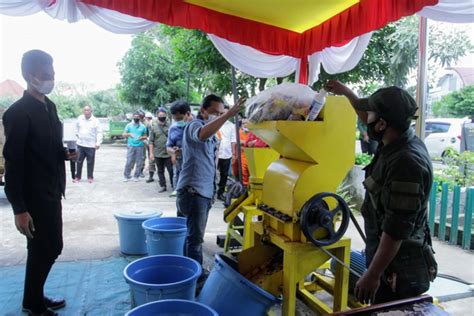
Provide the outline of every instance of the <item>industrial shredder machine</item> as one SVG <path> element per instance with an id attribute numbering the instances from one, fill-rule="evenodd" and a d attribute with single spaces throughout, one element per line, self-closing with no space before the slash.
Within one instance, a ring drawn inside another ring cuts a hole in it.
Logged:
<path id="1" fill-rule="evenodd" d="M 355 146 L 355 113 L 346 98 L 329 96 L 316 121 L 268 121 L 248 126 L 251 131 L 269 145 L 271 149 L 246 149 L 250 175 L 250 183 L 248 192 L 233 202 L 224 212 L 224 220 L 232 226 L 237 216 L 243 215 L 243 224 L 239 229 L 244 232 L 241 237 L 242 250 L 238 255 L 239 272 L 248 279 L 274 295 L 283 295 L 282 315 L 295 315 L 296 295 L 312 309 L 321 313 L 345 310 L 348 304 L 348 286 L 349 270 L 340 264 L 336 265 L 335 278 L 330 279 L 313 272 L 327 265 L 332 256 L 349 267 L 350 239 L 343 236 L 349 223 L 349 209 L 344 200 L 334 193 L 354 164 Z M 333 307 L 329 306 L 312 293 L 323 290 L 333 295 Z M 228 233 L 226 243 L 232 236 L 236 233 Z"/>

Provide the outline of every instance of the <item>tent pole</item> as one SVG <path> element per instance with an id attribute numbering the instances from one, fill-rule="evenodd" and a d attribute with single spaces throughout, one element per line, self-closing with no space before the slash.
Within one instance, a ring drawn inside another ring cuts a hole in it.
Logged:
<path id="1" fill-rule="evenodd" d="M 425 136 L 425 123 L 427 108 L 426 100 L 427 94 L 427 60 L 428 38 L 428 34 L 427 17 L 420 17 L 419 30 L 419 38 L 418 61 L 417 82 L 416 95 L 416 99 L 418 106 L 418 117 L 416 123 L 416 134 L 420 139 L 424 140 Z"/>
<path id="2" fill-rule="evenodd" d="M 241 148 L 240 136 L 239 117 L 239 113 L 237 113 L 234 119 L 236 131 L 236 141 L 237 153 L 238 175 L 238 180 L 241 184 L 242 182 L 242 169 Z M 231 65 L 232 75 L 232 90 L 234 102 L 235 105 L 238 101 L 237 89 L 236 82 L 236 74 L 235 67 Z"/>

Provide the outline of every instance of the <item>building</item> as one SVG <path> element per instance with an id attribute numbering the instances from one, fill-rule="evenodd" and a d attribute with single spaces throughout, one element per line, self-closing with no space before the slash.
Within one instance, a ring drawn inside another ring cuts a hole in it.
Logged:
<path id="1" fill-rule="evenodd" d="M 13 80 L 8 79 L 0 83 L 0 98 L 7 97 L 13 98 L 15 99 L 19 98 L 23 95 L 23 91 L 25 90 L 20 84 Z"/>
<path id="2" fill-rule="evenodd" d="M 461 89 L 467 86 L 474 84 L 474 67 L 450 67 L 445 69 L 445 74 L 440 78 L 436 87 L 430 91 L 430 102 L 431 104 L 437 101 L 441 100 L 442 97 L 448 94 Z"/>

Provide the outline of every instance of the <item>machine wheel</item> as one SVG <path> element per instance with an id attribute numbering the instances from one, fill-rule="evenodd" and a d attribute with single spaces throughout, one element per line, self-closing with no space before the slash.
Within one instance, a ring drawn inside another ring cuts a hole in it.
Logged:
<path id="1" fill-rule="evenodd" d="M 340 239 L 346 232 L 350 219 L 349 208 L 346 202 L 339 196 L 336 194 L 327 192 L 317 194 L 307 201 L 303 207 L 300 214 L 300 224 L 304 234 L 315 246 L 326 246 L 332 244 Z M 326 230 L 327 234 L 322 238 L 316 238 L 314 232 L 321 229 Z M 330 209 L 328 205 L 335 203 L 327 203 L 332 200 L 335 200 L 336 204 L 335 208 Z M 336 218 L 340 216 L 341 217 L 340 222 L 335 229 Z"/>

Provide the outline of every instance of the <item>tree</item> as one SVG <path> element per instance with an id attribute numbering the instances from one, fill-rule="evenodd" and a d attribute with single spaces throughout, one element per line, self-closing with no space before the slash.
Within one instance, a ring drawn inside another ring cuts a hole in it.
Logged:
<path id="1" fill-rule="evenodd" d="M 381 29 L 375 31 L 361 61 L 353 70 L 341 74 L 329 75 L 322 69 L 319 82 L 314 86 L 318 88 L 329 79 L 336 79 L 356 86 L 360 91 L 362 95 L 368 95 L 384 85 L 396 85 L 404 88 L 414 93 L 416 88 L 408 86 L 410 75 L 413 75 L 418 63 L 418 17 L 411 16 L 387 25 Z M 430 86 L 434 85 L 437 70 L 441 67 L 445 67 L 455 62 L 474 49 L 466 32 L 461 32 L 448 28 L 443 28 L 438 24 L 429 24 L 429 52 Z"/>
<path id="2" fill-rule="evenodd" d="M 417 16 L 411 16 L 395 22 L 396 31 L 386 38 L 391 50 L 390 72 L 383 82 L 388 85 L 395 85 L 403 87 L 407 86 L 409 73 L 414 70 L 418 63 L 418 25 L 419 21 Z M 451 28 L 444 28 L 438 24 L 429 24 L 429 32 L 428 67 L 434 72 L 440 68 L 449 66 L 473 50 L 473 46 L 466 32 L 455 30 Z M 433 75 L 430 79 L 435 79 Z M 433 84 L 434 80 L 430 82 Z"/>
<path id="3" fill-rule="evenodd" d="M 469 86 L 465 87 L 458 91 L 453 92 L 445 96 L 439 101 L 436 102 L 432 105 L 434 114 L 438 116 L 459 117 L 463 117 L 468 116 L 470 117 L 474 115 L 474 84 Z"/>
<path id="4" fill-rule="evenodd" d="M 360 91 L 362 95 L 366 95 L 370 94 L 380 87 L 385 78 L 389 75 L 390 71 L 391 56 L 393 52 L 390 43 L 386 41 L 388 37 L 397 31 L 394 24 L 390 24 L 385 27 L 374 32 L 367 48 L 362 58 L 356 67 L 350 71 L 343 73 L 332 75 L 328 74 L 322 66 L 319 79 L 314 86 L 318 91 L 322 85 L 330 79 L 338 80 L 347 84 L 352 84 Z"/>
<path id="5" fill-rule="evenodd" d="M 134 109 L 129 105 L 119 100 L 117 90 L 115 89 L 109 89 L 100 91 L 92 92 L 88 94 L 88 102 L 93 108 L 93 112 L 96 117 L 112 117 L 125 115 L 127 113 L 133 112 Z"/>
<path id="6" fill-rule="evenodd" d="M 122 78 L 119 88 L 120 94 L 120 98 L 126 102 L 149 110 L 153 110 L 163 104 L 171 102 L 175 100 L 185 98 L 186 94 L 186 85 L 182 69 L 176 66 L 170 58 L 166 50 L 161 47 L 157 42 L 154 30 L 141 33 L 132 40 L 132 46 L 119 64 L 119 68 Z"/>
<path id="7" fill-rule="evenodd" d="M 157 32 L 157 36 L 161 42 L 169 49 L 175 63 L 184 69 L 186 69 L 192 83 L 201 95 L 213 92 L 222 95 L 232 94 L 231 70 L 231 66 L 217 50 L 208 38 L 206 34 L 198 30 L 189 30 L 184 28 L 161 25 Z M 239 95 L 250 96 L 255 95 L 257 87 L 259 91 L 264 90 L 267 79 L 260 78 L 255 78 L 236 69 L 236 82 Z"/>

